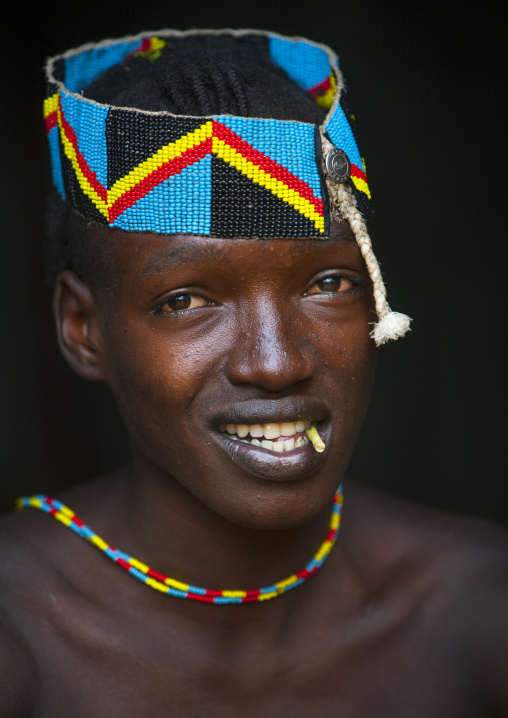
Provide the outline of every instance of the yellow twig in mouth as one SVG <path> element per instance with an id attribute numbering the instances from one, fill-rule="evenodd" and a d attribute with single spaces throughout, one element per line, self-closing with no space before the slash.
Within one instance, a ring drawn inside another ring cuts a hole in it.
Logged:
<path id="1" fill-rule="evenodd" d="M 314 424 L 312 424 L 310 428 L 305 430 L 305 433 L 313 445 L 314 448 L 318 453 L 322 453 L 325 449 L 325 444 L 319 434 Z"/>

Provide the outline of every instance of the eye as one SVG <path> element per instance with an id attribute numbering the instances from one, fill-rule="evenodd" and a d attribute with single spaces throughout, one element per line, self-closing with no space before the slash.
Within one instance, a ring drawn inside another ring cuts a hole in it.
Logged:
<path id="1" fill-rule="evenodd" d="M 315 283 L 306 293 L 307 295 L 332 294 L 342 294 L 353 290 L 358 287 L 358 282 L 344 275 L 335 274 L 335 275 L 326 276 Z"/>
<path id="2" fill-rule="evenodd" d="M 155 311 L 159 312 L 174 313 L 198 308 L 209 304 L 209 302 L 201 296 L 187 292 L 180 292 L 182 293 L 175 294 L 167 298 L 157 306 Z"/>

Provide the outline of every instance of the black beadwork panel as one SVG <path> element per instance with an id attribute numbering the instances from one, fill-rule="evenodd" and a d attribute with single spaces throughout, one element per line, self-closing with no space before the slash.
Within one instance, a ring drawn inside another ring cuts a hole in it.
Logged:
<path id="1" fill-rule="evenodd" d="M 356 200 L 357 206 L 365 221 L 368 222 L 372 219 L 372 212 L 371 205 L 367 196 L 365 193 L 358 190 L 351 179 L 349 179 L 348 184 L 352 191 L 354 195 Z"/>
<path id="2" fill-rule="evenodd" d="M 106 121 L 106 133 L 108 164 L 108 188 L 142 162 L 157 152 L 160 148 L 177 140 L 186 134 L 201 126 L 206 120 L 193 118 L 151 115 L 147 117 L 146 132 L 140 131 L 141 117 L 139 113 L 116 109 L 109 112 Z"/>
<path id="3" fill-rule="evenodd" d="M 79 184 L 74 170 L 70 161 L 63 150 L 61 143 L 59 143 L 62 171 L 65 189 L 68 201 L 77 211 L 81 215 L 96 222 L 103 224 L 108 224 L 105 216 L 100 213 L 93 202 L 90 199 L 82 190 Z"/>
<path id="4" fill-rule="evenodd" d="M 212 156 L 212 189 L 211 234 L 220 237 L 313 237 L 318 235 L 314 223 L 269 190 L 255 183 L 236 169 L 216 156 Z"/>
<path id="5" fill-rule="evenodd" d="M 47 84 L 46 82 L 46 93 L 45 97 L 48 98 L 54 95 L 58 90 L 59 89 L 57 84 L 52 82 L 48 82 Z"/>

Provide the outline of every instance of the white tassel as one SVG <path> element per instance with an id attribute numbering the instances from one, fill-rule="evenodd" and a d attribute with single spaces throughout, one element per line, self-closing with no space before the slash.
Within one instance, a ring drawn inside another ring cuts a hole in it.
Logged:
<path id="1" fill-rule="evenodd" d="M 371 335 L 377 346 L 379 346 L 391 340 L 395 340 L 405 335 L 410 329 L 411 318 L 403 313 L 388 311 L 374 326 Z"/>

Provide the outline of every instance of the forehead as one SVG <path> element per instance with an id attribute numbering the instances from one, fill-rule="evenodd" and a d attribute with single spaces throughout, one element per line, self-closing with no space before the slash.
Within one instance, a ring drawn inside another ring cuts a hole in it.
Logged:
<path id="1" fill-rule="evenodd" d="M 97 228 L 96 238 L 111 250 L 110 254 L 115 263 L 145 275 L 176 268 L 180 265 L 198 264 L 211 266 L 215 264 L 233 264 L 237 261 L 252 263 L 255 257 L 265 258 L 275 251 L 280 262 L 285 256 L 294 260 L 317 254 L 326 255 L 330 250 L 341 246 L 356 247 L 356 241 L 349 225 L 346 221 L 332 222 L 330 238 L 326 240 L 318 239 L 229 239 L 196 235 L 164 235 L 149 233 L 125 232 L 115 229 Z"/>

